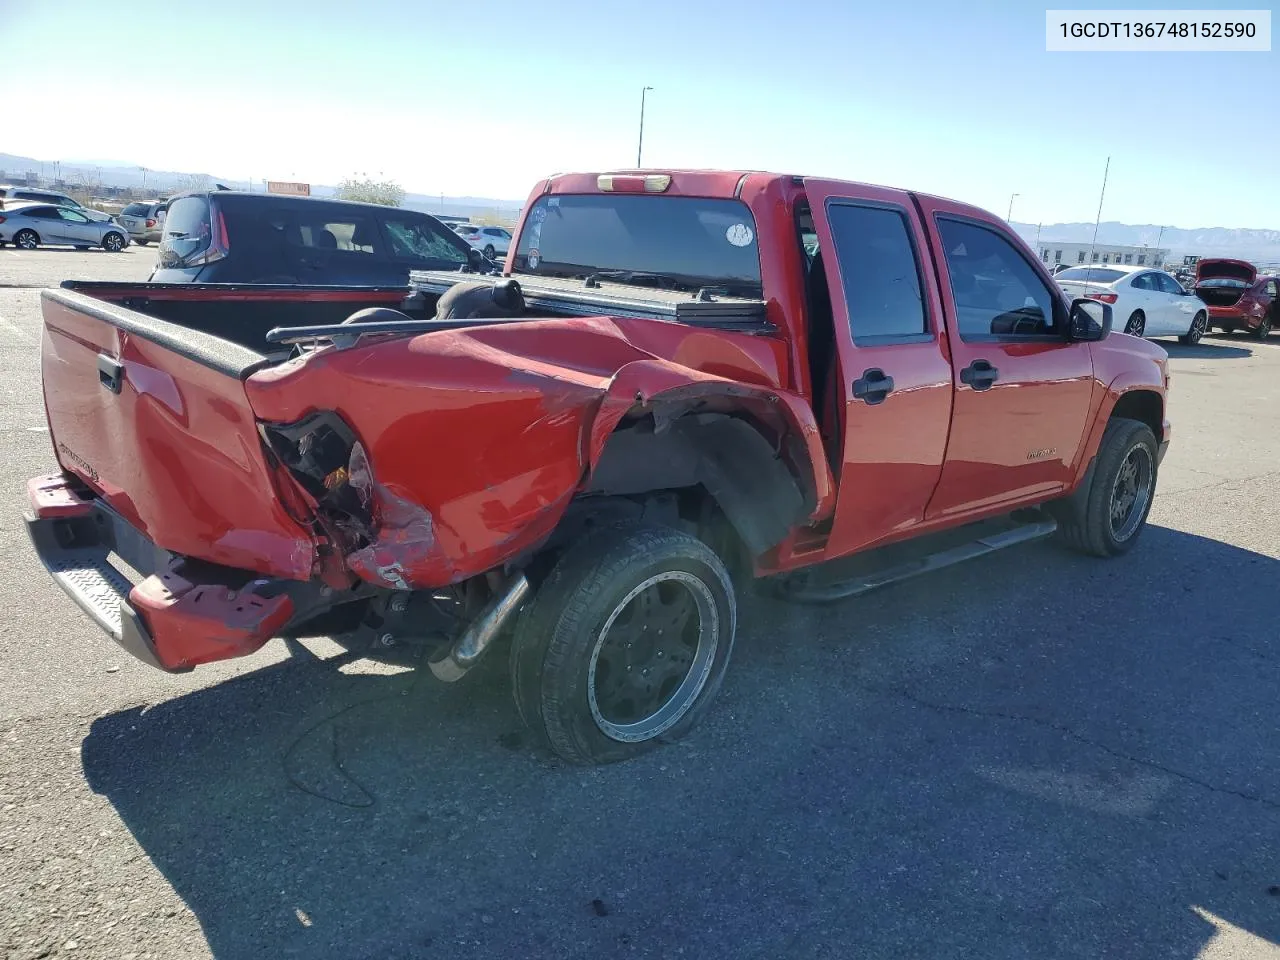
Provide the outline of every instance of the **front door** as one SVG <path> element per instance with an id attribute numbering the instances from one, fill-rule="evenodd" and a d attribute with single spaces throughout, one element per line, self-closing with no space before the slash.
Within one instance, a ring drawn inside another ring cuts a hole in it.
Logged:
<path id="1" fill-rule="evenodd" d="M 941 480 L 927 511 L 930 519 L 1008 507 L 1047 498 L 1064 489 L 1073 479 L 1090 418 L 1094 383 L 1090 345 L 1066 340 L 1069 303 L 1030 251 L 1010 240 L 1001 222 L 965 206 L 938 199 L 920 197 L 937 269 L 947 296 L 947 320 L 956 385 L 951 431 Z"/>
<path id="2" fill-rule="evenodd" d="M 901 533 L 920 523 L 941 474 L 952 406 L 952 371 L 947 355 L 938 285 L 924 245 L 920 219 L 907 192 L 843 183 L 805 180 L 816 244 L 807 243 L 810 276 L 811 328 L 821 330 L 823 308 L 834 330 L 833 354 L 814 406 L 837 413 L 841 425 L 832 455 L 840 470 L 839 494 L 826 556 L 837 557 Z"/>
<path id="3" fill-rule="evenodd" d="M 100 233 L 98 229 L 94 227 L 88 217 L 84 215 L 65 207 L 58 207 L 57 211 L 62 222 L 61 227 L 64 235 L 69 243 L 81 245 L 97 245 L 101 243 Z"/>

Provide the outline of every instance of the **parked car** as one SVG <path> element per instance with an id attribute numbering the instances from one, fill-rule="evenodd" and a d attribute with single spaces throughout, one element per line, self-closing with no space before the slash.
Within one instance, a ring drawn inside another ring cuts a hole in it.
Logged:
<path id="1" fill-rule="evenodd" d="M 146 245 L 152 242 L 160 242 L 162 238 L 165 212 L 167 208 L 167 200 L 134 202 L 125 206 L 116 221 L 127 229 L 132 240 L 140 245 Z"/>
<path id="2" fill-rule="evenodd" d="M 1111 305 L 1119 324 L 1123 323 L 1123 332 L 1138 337 L 1177 336 L 1182 343 L 1190 345 L 1199 342 L 1208 328 L 1209 308 L 1199 297 L 1183 288 L 1170 274 L 1160 270 L 1115 264 L 1077 266 L 1057 274 L 1054 278 L 1062 289 L 1072 296 L 1094 299 Z"/>
<path id="3" fill-rule="evenodd" d="M 474 248 L 480 250 L 487 258 L 492 259 L 499 255 L 507 256 L 512 236 L 505 228 L 489 226 L 479 226 L 471 224 L 455 224 L 452 229 Z"/>
<path id="4" fill-rule="evenodd" d="M 170 199 L 153 283 L 252 283 L 326 285 L 406 285 L 410 269 L 456 268 L 469 261 L 470 249 L 456 234 L 426 213 L 372 204 L 228 191 L 210 191 L 177 196 Z"/>
<path id="5" fill-rule="evenodd" d="M 92 220 L 77 209 L 32 202 L 14 202 L 6 205 L 0 212 L 0 244 L 10 242 L 22 249 L 33 250 L 42 245 L 70 245 L 83 250 L 97 245 L 110 252 L 119 252 L 130 243 L 126 230 L 111 221 Z"/>
<path id="6" fill-rule="evenodd" d="M 521 716 L 565 759 L 586 764 L 623 759 L 688 732 L 721 686 L 735 639 L 738 594 L 757 576 L 772 593 L 806 603 L 832 600 L 1059 531 L 1068 545 L 1101 558 L 1129 552 L 1142 533 L 1169 438 L 1166 351 L 1139 339 L 1110 337 L 1111 305 L 1066 297 L 1028 246 L 999 217 L 960 202 L 861 184 L 746 171 L 558 175 L 536 185 L 502 277 L 444 269 L 413 274 L 413 291 L 69 282 L 42 293 L 44 398 L 58 471 L 29 482 L 31 540 L 56 580 L 125 650 L 169 672 L 253 652 L 269 638 L 362 629 L 374 647 L 422 642 L 438 679 L 459 680 L 509 628 L 511 680 Z M 299 226 L 349 235 L 399 221 L 402 210 L 289 206 Z M 174 202 L 175 241 L 198 235 L 205 207 Z M 211 249 L 224 249 L 232 212 L 214 201 Z M 352 231 L 316 226 L 365 217 Z M 117 554 L 136 575 L 127 580 L 109 560 Z M 854 569 L 825 563 L 858 554 Z"/>
<path id="7" fill-rule="evenodd" d="M 1239 330 L 1246 330 L 1259 339 L 1265 339 L 1280 322 L 1280 277 L 1273 275 L 1261 275 L 1250 262 L 1232 259 L 1201 259 L 1197 265 L 1195 291 L 1208 306 L 1211 326 L 1229 333 Z"/>
<path id="8" fill-rule="evenodd" d="M 0 210 L 14 202 L 35 202 L 66 207 L 76 210 L 92 220 L 107 221 L 111 219 L 109 215 L 84 206 L 78 201 L 68 195 L 56 192 L 24 187 L 4 186 L 0 188 Z"/>

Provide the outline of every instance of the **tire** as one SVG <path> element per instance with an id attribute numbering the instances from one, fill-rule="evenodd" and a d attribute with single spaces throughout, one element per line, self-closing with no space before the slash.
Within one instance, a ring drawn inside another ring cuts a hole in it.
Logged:
<path id="1" fill-rule="evenodd" d="M 86 251 L 90 249 L 90 247 L 82 245 L 75 246 L 75 250 L 80 251 Z"/>
<path id="2" fill-rule="evenodd" d="M 1145 316 L 1142 310 L 1137 310 L 1129 318 L 1124 329 L 1124 333 L 1135 336 L 1140 338 L 1144 336 L 1145 330 Z"/>
<path id="3" fill-rule="evenodd" d="M 15 247 L 26 250 L 35 250 L 39 245 L 40 241 L 38 236 L 33 230 L 27 229 L 22 229 L 14 236 L 13 241 Z"/>
<path id="4" fill-rule="evenodd" d="M 108 252 L 120 252 L 125 247 L 125 241 L 123 235 L 115 231 L 111 231 L 104 236 L 101 244 L 104 250 Z"/>
<path id="5" fill-rule="evenodd" d="M 1259 340 L 1266 340 L 1269 336 L 1272 330 L 1272 318 L 1268 315 L 1261 320 L 1257 328 L 1250 331 L 1252 336 Z"/>
<path id="6" fill-rule="evenodd" d="M 1207 331 L 1207 315 L 1203 310 L 1194 316 L 1192 324 L 1188 333 L 1179 337 L 1180 344 L 1188 345 L 1196 345 Z"/>
<path id="7" fill-rule="evenodd" d="M 493 260 L 497 254 L 493 245 L 490 244 L 485 246 L 483 251 L 484 255 L 487 259 Z"/>
<path id="8" fill-rule="evenodd" d="M 516 704 L 523 720 L 563 759 L 580 765 L 626 760 L 686 734 L 708 707 L 722 683 L 736 633 L 736 600 L 730 577 L 719 557 L 699 539 L 678 530 L 629 522 L 596 529 L 563 553 L 519 616 L 512 645 L 510 667 Z M 656 638 L 675 621 L 676 635 Z"/>
<path id="9" fill-rule="evenodd" d="M 148 239 L 137 238 L 134 242 L 141 246 L 147 246 L 151 241 Z"/>
<path id="10" fill-rule="evenodd" d="M 1156 440 L 1150 428 L 1142 422 L 1123 418 L 1113 418 L 1108 424 L 1096 458 L 1089 489 L 1081 492 L 1080 499 L 1059 502 L 1061 509 L 1054 511 L 1058 518 L 1060 539 L 1075 550 L 1098 557 L 1118 556 L 1132 549 L 1145 525 L 1154 497 L 1158 475 L 1158 453 Z M 1134 498 L 1117 528 L 1114 510 L 1123 507 L 1116 495 L 1127 492 L 1121 490 L 1121 477 L 1133 457 L 1138 473 L 1134 487 Z M 1145 483 L 1141 474 L 1145 466 Z"/>

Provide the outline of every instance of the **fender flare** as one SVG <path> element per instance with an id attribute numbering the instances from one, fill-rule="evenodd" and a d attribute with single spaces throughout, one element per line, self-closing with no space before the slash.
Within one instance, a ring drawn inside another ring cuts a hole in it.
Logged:
<path id="1" fill-rule="evenodd" d="M 1123 397 L 1139 393 L 1155 394 L 1160 400 L 1162 420 L 1167 406 L 1167 398 L 1165 388 L 1139 372 L 1129 371 L 1118 375 L 1105 389 L 1079 460 L 1072 489 L 1077 489 L 1084 480 L 1097 453 L 1107 426 L 1117 406 Z M 1168 423 L 1165 419 L 1160 429 L 1155 431 L 1158 444 L 1168 439 Z"/>

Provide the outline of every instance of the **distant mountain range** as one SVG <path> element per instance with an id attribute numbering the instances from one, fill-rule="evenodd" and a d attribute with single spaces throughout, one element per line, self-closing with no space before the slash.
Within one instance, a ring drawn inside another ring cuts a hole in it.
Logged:
<path id="1" fill-rule="evenodd" d="M 1158 246 L 1169 249 L 1174 260 L 1186 255 L 1235 257 L 1260 263 L 1280 262 L 1280 229 L 1234 229 L 1217 227 L 1185 228 L 1147 224 L 1132 225 L 1109 220 L 1098 225 L 1098 243 Z M 58 177 L 69 187 L 110 186 L 131 189 L 177 190 L 190 182 L 191 173 L 153 170 L 118 161 L 96 160 L 56 162 L 0 153 L 0 182 L 32 174 L 50 182 Z M 466 196 L 461 197 L 408 193 L 404 205 L 409 208 L 446 215 L 474 217 L 495 216 L 513 220 L 523 204 L 521 200 Z M 1094 224 L 1081 222 L 1038 225 L 1016 222 L 1012 225 L 1030 244 L 1035 242 L 1038 230 L 1040 241 L 1091 242 L 1094 235 Z M 250 189 L 249 181 L 210 176 L 213 181 L 235 189 Z M 333 195 L 333 185 L 312 184 L 313 193 L 322 196 Z M 262 181 L 253 181 L 254 190 L 266 189 Z"/>
<path id="2" fill-rule="evenodd" d="M 1172 258 L 1179 260 L 1185 255 L 1233 257 L 1263 263 L 1280 261 L 1280 230 L 1209 227 L 1189 229 L 1148 224 L 1132 225 L 1108 220 L 1098 225 L 1097 240 L 1099 244 L 1145 245 L 1170 249 Z M 1013 228 L 1030 243 L 1034 244 L 1038 231 L 1041 244 L 1054 240 L 1073 243 L 1090 243 L 1094 236 L 1094 223 L 1058 223 L 1041 225 L 1013 222 Z"/>
<path id="3" fill-rule="evenodd" d="M 0 183 L 35 175 L 47 186 L 60 179 L 67 188 L 117 187 L 123 189 L 173 191 L 182 189 L 190 183 L 193 174 L 186 172 L 156 170 L 125 162 L 104 160 L 44 161 L 29 157 L 0 153 Z M 462 197 L 408 193 L 403 204 L 407 208 L 452 216 L 496 216 L 514 220 L 524 202 L 520 200 L 467 196 Z M 248 181 L 208 174 L 196 174 L 233 189 L 265 191 L 263 180 Z M 312 184 L 312 194 L 318 196 L 332 196 L 337 188 L 332 185 Z"/>

